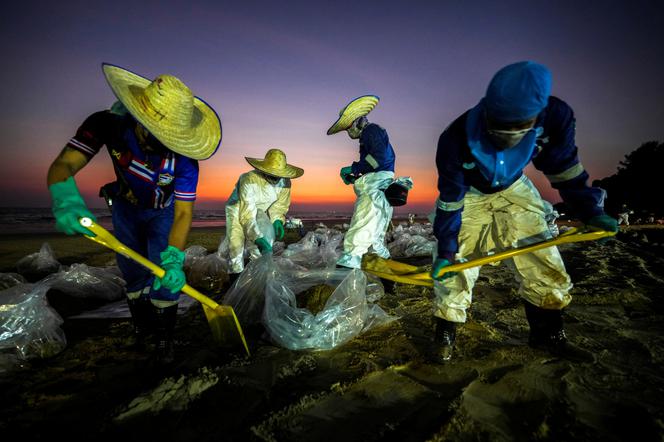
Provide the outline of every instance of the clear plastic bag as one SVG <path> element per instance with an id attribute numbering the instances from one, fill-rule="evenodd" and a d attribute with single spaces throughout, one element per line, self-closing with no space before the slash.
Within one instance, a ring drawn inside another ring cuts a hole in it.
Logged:
<path id="1" fill-rule="evenodd" d="M 301 240 L 296 243 L 290 244 L 281 254 L 281 256 L 289 259 L 295 263 L 299 264 L 311 269 L 316 268 L 325 268 L 334 267 L 341 253 L 342 242 L 344 237 L 343 233 L 333 229 L 325 228 L 319 228 L 314 231 L 308 232 Z"/>
<path id="2" fill-rule="evenodd" d="M 265 286 L 268 279 L 274 277 L 276 270 L 272 262 L 272 257 L 268 255 L 260 257 L 256 260 L 249 263 L 230 289 L 223 297 L 221 303 L 232 306 L 239 321 L 243 325 L 250 325 L 260 323 L 263 309 L 265 302 Z"/>
<path id="3" fill-rule="evenodd" d="M 9 288 L 13 287 L 17 285 L 22 284 L 27 282 L 23 276 L 17 273 L 0 273 L 0 291 Z"/>
<path id="4" fill-rule="evenodd" d="M 397 318 L 386 314 L 379 306 L 367 303 L 367 278 L 363 271 L 342 269 L 308 269 L 282 257 L 272 257 L 268 255 L 250 263 L 221 302 L 232 306 L 241 324 L 252 325 L 262 322 L 276 343 L 290 349 L 330 349 L 351 338 L 372 326 L 388 322 Z M 304 308 L 297 307 L 296 295 L 318 285 L 326 285 L 336 287 L 321 311 L 315 314 Z M 373 297 L 378 298 L 385 292 L 379 282 L 372 280 L 370 284 Z"/>
<path id="5" fill-rule="evenodd" d="M 102 268 L 90 267 L 85 264 L 74 264 L 67 269 L 53 275 L 41 282 L 44 284 L 48 284 L 51 290 L 56 290 L 74 298 L 87 298 L 110 302 L 122 299 L 124 296 L 124 291 L 125 281 L 121 278 L 110 271 Z"/>
<path id="6" fill-rule="evenodd" d="M 45 295 L 49 288 L 49 284 L 40 283 L 36 284 L 21 284 L 0 292 L 0 351 L 15 354 L 18 359 L 44 358 L 53 356 L 63 350 L 66 346 L 65 334 L 60 327 L 63 321 L 59 314 L 48 305 Z"/>
<path id="7" fill-rule="evenodd" d="M 207 249 L 205 247 L 198 245 L 193 245 L 184 250 L 185 256 L 183 267 L 186 272 L 188 268 L 190 268 L 194 261 L 200 258 L 204 257 L 208 255 Z"/>
<path id="8" fill-rule="evenodd" d="M 125 281 L 114 273 L 114 268 L 109 269 L 90 267 L 84 264 L 73 264 L 70 268 L 49 276 L 38 283 L 48 287 L 46 294 L 49 305 L 63 317 L 70 317 L 81 313 L 124 298 L 125 294 Z"/>
<path id="9" fill-rule="evenodd" d="M 193 258 L 185 269 L 188 284 L 195 288 L 208 293 L 215 293 L 221 291 L 222 287 L 228 280 L 228 273 L 229 269 L 227 259 L 222 258 L 218 253 L 214 253 L 204 256 L 200 256 Z"/>
<path id="10" fill-rule="evenodd" d="M 387 246 L 391 256 L 396 257 L 405 257 L 430 256 L 436 246 L 436 240 L 433 234 L 432 226 L 428 225 L 414 224 L 410 226 L 399 225 L 391 232 Z"/>
<path id="11" fill-rule="evenodd" d="M 371 274 L 365 273 L 367 277 L 366 298 L 368 303 L 373 303 L 381 299 L 385 294 L 385 290 L 383 285 L 379 278 Z"/>
<path id="12" fill-rule="evenodd" d="M 58 272 L 61 267 L 60 263 L 56 260 L 52 249 L 48 243 L 43 243 L 39 252 L 28 255 L 18 261 L 16 265 L 17 271 L 29 281 L 34 282 L 38 281 L 51 274 Z"/>
<path id="13" fill-rule="evenodd" d="M 267 281 L 263 322 L 273 340 L 280 345 L 293 350 L 312 349 L 331 349 L 349 340 L 371 327 L 397 319 L 385 313 L 379 306 L 367 303 L 366 296 L 367 279 L 362 271 L 355 269 L 346 273 L 344 280 L 339 283 L 321 311 L 314 315 L 308 309 L 298 308 L 295 294 L 280 278 L 273 278 Z"/>

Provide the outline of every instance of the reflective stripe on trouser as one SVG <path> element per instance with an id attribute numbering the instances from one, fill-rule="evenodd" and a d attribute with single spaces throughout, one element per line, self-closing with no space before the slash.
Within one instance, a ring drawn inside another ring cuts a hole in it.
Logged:
<path id="1" fill-rule="evenodd" d="M 500 251 L 510 248 L 523 246 L 552 238 L 544 217 L 543 205 L 540 194 L 525 175 L 504 191 L 493 194 L 482 194 L 471 189 L 466 195 L 459 240 L 460 249 L 455 258 L 471 259 L 486 255 L 492 251 Z M 520 283 L 519 293 L 522 298 L 539 307 L 547 309 L 562 309 L 570 303 L 571 297 L 569 293 L 572 285 L 557 247 L 549 247 L 504 261 L 513 272 Z M 440 281 L 434 281 L 434 316 L 454 322 L 466 322 L 466 310 L 472 302 L 472 290 L 478 277 L 480 268 L 476 267 L 459 272 L 455 277 Z"/>
<path id="2" fill-rule="evenodd" d="M 119 241 L 131 249 L 158 265 L 161 261 L 160 254 L 168 245 L 168 237 L 173 223 L 174 205 L 162 209 L 142 208 L 134 205 L 121 198 L 114 200 L 112 215 L 114 234 Z M 126 289 L 129 299 L 136 298 L 149 291 L 151 302 L 160 308 L 176 304 L 177 301 L 167 300 L 170 296 L 170 291 L 164 287 L 159 290 L 151 290 L 154 277 L 151 272 L 136 262 L 119 254 L 116 254 L 117 262 L 126 283 Z"/>
<path id="3" fill-rule="evenodd" d="M 350 226 L 344 237 L 344 251 L 336 263 L 345 267 L 360 268 L 362 256 L 371 248 L 372 252 L 384 258 L 391 257 L 385 243 L 385 234 L 393 213 L 393 209 L 389 204 L 383 191 L 392 181 L 394 176 L 394 172 L 382 171 L 378 172 L 365 174 L 354 183 L 354 189 L 357 196 Z"/>
<path id="4" fill-rule="evenodd" d="M 259 250 L 255 244 L 246 240 L 244 229 L 240 222 L 239 215 L 239 203 L 225 206 L 226 222 L 226 238 L 223 240 L 228 241 L 229 257 L 229 265 L 231 273 L 241 273 L 244 269 L 244 255 L 245 247 L 249 255 L 250 260 L 258 259 L 261 255 Z M 273 233 L 263 231 L 268 227 L 273 229 L 265 213 L 264 217 L 268 221 L 262 220 L 258 223 L 258 227 L 269 242 L 272 243 Z"/>

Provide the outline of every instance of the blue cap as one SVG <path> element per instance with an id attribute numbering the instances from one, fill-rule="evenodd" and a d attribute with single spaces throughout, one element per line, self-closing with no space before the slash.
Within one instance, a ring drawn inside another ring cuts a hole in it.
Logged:
<path id="1" fill-rule="evenodd" d="M 547 105 L 551 90 L 552 78 L 550 71 L 543 65 L 530 61 L 524 61 L 505 66 L 496 73 L 489 84 L 484 101 L 489 117 L 502 122 L 521 122 L 529 120 L 537 116 Z"/>

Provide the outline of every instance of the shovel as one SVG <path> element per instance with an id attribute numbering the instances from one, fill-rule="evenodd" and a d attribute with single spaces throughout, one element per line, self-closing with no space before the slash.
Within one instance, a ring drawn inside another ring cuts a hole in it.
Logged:
<path id="1" fill-rule="evenodd" d="M 555 238 L 526 246 L 515 248 L 491 255 L 478 258 L 470 261 L 462 262 L 441 268 L 437 278 L 448 272 L 455 272 L 482 265 L 507 259 L 541 249 L 567 243 L 596 240 L 616 235 L 616 232 L 601 231 L 581 231 L 577 228 L 573 228 Z M 414 285 L 433 287 L 433 280 L 425 266 L 418 267 L 395 261 L 378 257 L 374 255 L 365 255 L 362 264 L 364 270 L 381 278 Z"/>
<path id="2" fill-rule="evenodd" d="M 213 338 L 222 345 L 227 346 L 242 344 L 247 354 L 250 354 L 242 329 L 232 307 L 227 305 L 220 305 L 188 285 L 186 285 L 180 290 L 201 303 L 212 332 Z M 160 278 L 164 276 L 165 271 L 144 257 L 129 248 L 116 239 L 111 233 L 85 216 L 79 220 L 80 224 L 97 235 L 94 237 L 86 235 L 87 238 L 115 251 L 124 256 L 137 262 L 148 269 L 156 276 Z"/>

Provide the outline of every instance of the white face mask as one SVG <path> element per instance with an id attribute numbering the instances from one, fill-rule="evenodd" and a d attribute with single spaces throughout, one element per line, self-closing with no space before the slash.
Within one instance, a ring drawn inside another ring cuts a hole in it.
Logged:
<path id="1" fill-rule="evenodd" d="M 368 124 L 366 117 L 360 117 L 353 122 L 351 126 L 347 129 L 347 133 L 351 139 L 358 139 L 361 135 L 363 128 Z"/>
<path id="2" fill-rule="evenodd" d="M 355 126 L 351 126 L 347 131 L 348 134 L 351 139 L 358 139 L 360 136 L 362 131 L 356 127 Z"/>
<path id="3" fill-rule="evenodd" d="M 533 128 L 526 128 L 528 129 L 516 130 L 486 130 L 489 136 L 495 147 L 501 150 L 508 149 L 517 145 Z"/>

